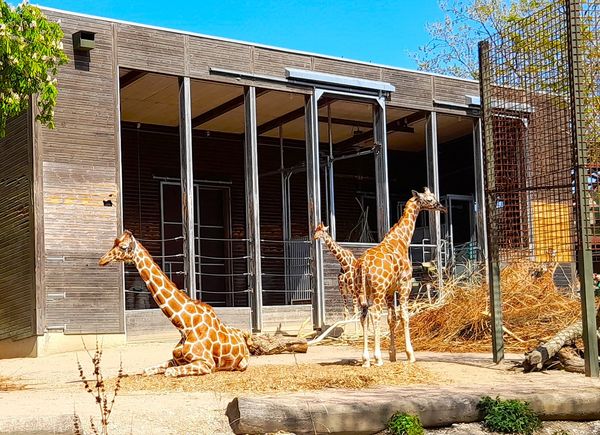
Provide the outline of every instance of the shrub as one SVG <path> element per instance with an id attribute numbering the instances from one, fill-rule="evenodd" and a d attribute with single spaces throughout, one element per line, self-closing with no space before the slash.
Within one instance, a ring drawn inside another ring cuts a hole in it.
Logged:
<path id="1" fill-rule="evenodd" d="M 418 416 L 400 412 L 396 412 L 388 421 L 387 427 L 390 432 L 395 435 L 423 435 L 424 431 Z"/>
<path id="2" fill-rule="evenodd" d="M 483 412 L 483 423 L 485 427 L 492 431 L 504 433 L 511 433 L 531 435 L 535 429 L 541 427 L 541 422 L 538 416 L 532 411 L 527 402 L 516 400 L 503 400 L 498 398 L 494 399 L 486 396 L 479 401 L 478 408 Z"/>

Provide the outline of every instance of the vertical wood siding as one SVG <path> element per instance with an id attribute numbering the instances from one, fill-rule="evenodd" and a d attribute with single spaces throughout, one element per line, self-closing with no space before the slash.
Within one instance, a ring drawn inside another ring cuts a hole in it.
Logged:
<path id="1" fill-rule="evenodd" d="M 117 139 L 115 133 L 116 64 L 113 54 L 113 33 L 111 24 L 53 12 L 48 14 L 50 19 L 61 19 L 61 27 L 65 33 L 64 48 L 72 61 L 62 67 L 59 76 L 59 96 L 55 113 L 56 129 L 39 128 L 39 140 L 43 146 L 43 154 L 36 157 L 42 159 L 44 194 L 44 224 L 46 300 L 46 327 L 64 329 L 65 333 L 118 333 L 124 330 L 122 309 L 123 297 L 120 288 L 120 267 L 99 268 L 96 261 L 110 246 L 117 233 L 119 199 L 117 181 L 118 176 Z M 95 47 L 91 52 L 89 71 L 77 70 L 73 62 L 72 33 L 80 30 L 95 32 Z M 112 206 L 104 206 L 104 200 L 112 200 Z"/>
<path id="2" fill-rule="evenodd" d="M 17 339 L 29 337 L 35 335 L 36 302 L 35 297 L 35 257 L 33 228 L 32 167 L 29 116 L 25 113 L 8 121 L 5 137 L 0 140 L 0 215 L 0 340 L 8 338 Z"/>

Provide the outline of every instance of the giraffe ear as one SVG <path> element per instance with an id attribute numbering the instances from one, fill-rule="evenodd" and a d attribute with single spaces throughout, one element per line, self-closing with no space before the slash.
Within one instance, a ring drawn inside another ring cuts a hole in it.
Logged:
<path id="1" fill-rule="evenodd" d="M 417 197 L 419 196 L 419 192 L 415 191 L 417 190 L 412 190 L 412 195 L 413 197 Z"/>
<path id="2" fill-rule="evenodd" d="M 329 231 L 329 226 L 325 226 L 323 225 L 322 227 L 324 231 Z"/>
<path id="3" fill-rule="evenodd" d="M 424 193 L 428 194 L 432 192 L 430 190 L 429 187 L 425 186 L 424 189 Z"/>

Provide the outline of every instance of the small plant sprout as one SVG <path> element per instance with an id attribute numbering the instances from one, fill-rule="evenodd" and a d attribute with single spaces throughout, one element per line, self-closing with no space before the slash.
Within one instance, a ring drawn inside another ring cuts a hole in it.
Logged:
<path id="1" fill-rule="evenodd" d="M 100 418 L 100 427 L 96 426 L 94 418 L 90 416 L 90 426 L 94 434 L 99 435 L 108 435 L 108 422 L 117 396 L 121 385 L 121 380 L 124 376 L 122 362 L 120 364 L 119 370 L 117 375 L 114 389 L 111 396 L 110 392 L 107 392 L 104 378 L 102 373 L 101 366 L 102 350 L 100 345 L 96 341 L 96 347 L 93 356 L 88 350 L 93 366 L 92 378 L 87 378 L 84 372 L 81 362 L 77 358 L 77 365 L 79 372 L 79 376 L 86 392 L 90 393 L 98 406 Z M 79 418 L 76 414 L 74 417 L 74 428 L 76 434 L 82 434 L 82 426 Z"/>
<path id="2" fill-rule="evenodd" d="M 395 412 L 389 420 L 387 426 L 388 430 L 394 435 L 423 435 L 424 431 L 419 418 L 417 415 L 411 415 L 406 413 L 400 412 Z"/>

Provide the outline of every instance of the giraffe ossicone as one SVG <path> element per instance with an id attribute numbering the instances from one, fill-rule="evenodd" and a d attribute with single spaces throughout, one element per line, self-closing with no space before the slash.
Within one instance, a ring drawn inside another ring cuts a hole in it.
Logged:
<path id="1" fill-rule="evenodd" d="M 368 331 L 366 325 L 366 317 L 367 307 L 373 323 L 374 333 L 374 349 L 375 365 L 383 365 L 381 353 L 381 331 L 380 318 L 384 305 L 387 306 L 390 338 L 389 357 L 392 362 L 396 360 L 396 349 L 395 336 L 399 316 L 402 321 L 404 329 L 405 349 L 408 361 L 414 362 L 415 358 L 410 336 L 408 305 L 412 279 L 412 265 L 409 255 L 409 249 L 415 226 L 416 219 L 421 210 L 426 210 L 446 212 L 446 209 L 426 186 L 423 193 L 412 190 L 412 196 L 405 204 L 403 215 L 379 244 L 365 251 L 357 261 L 356 274 L 356 280 L 359 294 L 364 297 L 363 314 L 361 318 L 363 333 L 363 367 L 370 367 L 370 361 L 368 342 Z M 399 312 L 394 303 L 394 295 L 398 291 L 397 301 L 399 306 Z"/>
<path id="2" fill-rule="evenodd" d="M 211 306 L 198 300 L 194 300 L 177 288 L 174 284 L 154 261 L 146 249 L 134 237 L 131 232 L 126 230 L 122 235 L 115 239 L 113 246 L 99 261 L 100 267 L 110 263 L 121 261 L 134 264 L 152 296 L 162 311 L 181 334 L 181 339 L 172 352 L 172 358 L 161 364 L 145 369 L 143 374 L 150 375 L 163 373 L 167 376 L 176 377 L 190 375 L 203 375 L 219 370 L 235 370 L 242 371 L 247 368 L 249 360 L 248 342 L 251 338 L 249 333 L 223 324 Z"/>

